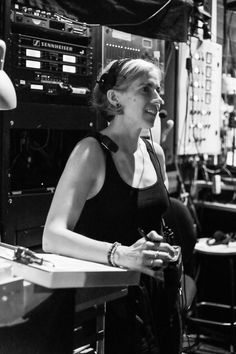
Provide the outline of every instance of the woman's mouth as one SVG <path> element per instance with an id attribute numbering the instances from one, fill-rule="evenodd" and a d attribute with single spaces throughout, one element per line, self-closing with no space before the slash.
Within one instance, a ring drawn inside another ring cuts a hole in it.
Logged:
<path id="1" fill-rule="evenodd" d="M 148 107 L 145 111 L 150 114 L 154 116 L 156 116 L 158 112 L 158 108 L 155 106 L 156 107 L 149 108 Z"/>

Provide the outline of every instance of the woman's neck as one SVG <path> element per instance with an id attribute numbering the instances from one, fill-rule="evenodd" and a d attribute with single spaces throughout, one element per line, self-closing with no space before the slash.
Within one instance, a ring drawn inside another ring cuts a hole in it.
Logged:
<path id="1" fill-rule="evenodd" d="M 115 120 L 110 123 L 108 127 L 101 131 L 101 133 L 108 136 L 119 146 L 119 150 L 121 150 L 125 152 L 130 152 L 134 153 L 137 150 L 139 137 L 140 136 L 141 128 L 134 129 L 134 127 L 130 127 L 126 125 L 121 124 L 117 121 Z"/>

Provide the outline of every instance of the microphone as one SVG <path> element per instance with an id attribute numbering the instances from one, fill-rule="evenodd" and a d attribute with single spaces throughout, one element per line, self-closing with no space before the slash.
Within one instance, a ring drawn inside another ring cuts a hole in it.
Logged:
<path id="1" fill-rule="evenodd" d="M 162 120 L 163 119 L 167 118 L 168 114 L 166 110 L 164 109 L 163 109 L 159 111 L 159 116 Z"/>
<path id="2" fill-rule="evenodd" d="M 165 142 L 170 131 L 171 131 L 174 126 L 174 121 L 172 120 L 167 120 L 165 129 L 163 131 L 161 135 L 161 142 L 163 143 Z"/>

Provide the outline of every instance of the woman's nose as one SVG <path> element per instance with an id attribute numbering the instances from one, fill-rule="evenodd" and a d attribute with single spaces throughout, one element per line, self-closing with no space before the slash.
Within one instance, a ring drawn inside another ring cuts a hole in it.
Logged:
<path id="1" fill-rule="evenodd" d="M 160 95 L 156 90 L 155 92 L 153 100 L 153 104 L 154 103 L 162 105 L 164 104 L 164 100 L 163 100 Z"/>

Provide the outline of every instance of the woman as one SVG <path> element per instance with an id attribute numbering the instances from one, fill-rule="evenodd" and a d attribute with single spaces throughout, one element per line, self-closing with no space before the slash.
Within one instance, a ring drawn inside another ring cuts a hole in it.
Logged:
<path id="1" fill-rule="evenodd" d="M 131 354 L 146 353 L 178 353 L 178 349 L 168 351 L 169 337 L 170 312 L 168 308 L 162 317 L 158 309 L 160 300 L 166 301 L 163 288 L 163 270 L 175 256 L 175 249 L 167 243 L 163 242 L 161 218 L 168 205 L 168 198 L 165 186 L 167 182 L 164 161 L 164 155 L 160 146 L 155 144 L 154 150 L 150 143 L 140 137 L 141 130 L 152 128 L 160 107 L 163 102 L 159 94 L 160 84 L 160 71 L 154 64 L 140 59 L 125 59 L 112 62 L 104 70 L 94 89 L 94 104 L 110 121 L 109 125 L 99 133 L 87 137 L 79 142 L 69 158 L 56 190 L 46 222 L 43 238 L 43 250 L 95 262 L 99 262 L 138 271 L 143 274 L 141 287 L 131 287 L 127 298 L 112 302 L 108 307 L 106 319 L 106 354 L 127 353 Z M 155 299 L 160 291 L 162 296 Z M 165 303 L 161 303 L 160 308 L 165 307 Z M 146 237 L 139 235 L 144 231 Z M 153 308 L 152 301 L 156 303 Z"/>

